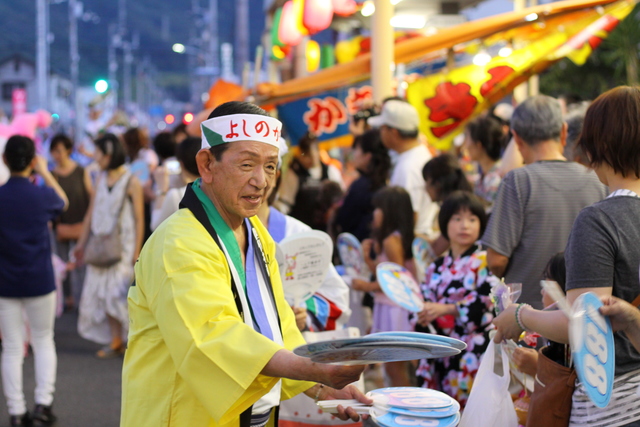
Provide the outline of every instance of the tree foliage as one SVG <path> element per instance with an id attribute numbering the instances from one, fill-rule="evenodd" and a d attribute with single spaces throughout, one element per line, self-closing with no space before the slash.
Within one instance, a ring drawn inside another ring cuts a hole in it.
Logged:
<path id="1" fill-rule="evenodd" d="M 640 43 L 640 5 L 636 5 L 634 9 L 614 30 L 592 54 L 583 66 L 578 66 L 566 58 L 557 63 L 540 76 L 540 89 L 542 93 L 557 96 L 569 94 L 578 96 L 584 99 L 593 99 L 606 90 L 621 85 L 638 85 L 638 47 Z"/>

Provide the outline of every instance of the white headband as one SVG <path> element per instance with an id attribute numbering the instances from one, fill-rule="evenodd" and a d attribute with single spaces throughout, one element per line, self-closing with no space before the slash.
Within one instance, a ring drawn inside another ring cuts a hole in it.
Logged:
<path id="1" fill-rule="evenodd" d="M 250 114 L 235 114 L 209 119 L 201 123 L 202 137 L 202 147 L 203 149 L 226 143 L 238 141 L 257 141 L 269 144 L 277 148 L 281 146 L 281 137 L 282 123 L 278 120 L 269 116 Z"/>

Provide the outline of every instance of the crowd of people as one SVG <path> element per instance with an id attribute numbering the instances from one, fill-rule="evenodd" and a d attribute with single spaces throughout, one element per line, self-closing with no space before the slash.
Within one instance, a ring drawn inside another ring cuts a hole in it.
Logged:
<path id="1" fill-rule="evenodd" d="M 460 355 L 445 358 L 383 364 L 387 386 L 420 386 L 440 390 L 455 398 L 464 409 L 489 340 L 519 339 L 524 330 L 542 335 L 537 348 L 568 366 L 568 321 L 560 311 L 542 309 L 552 304 L 539 286 L 543 278 L 561 283 L 571 304 L 583 292 L 593 292 L 605 302 L 602 313 L 611 316 L 615 329 L 616 365 L 612 404 L 602 410 L 590 403 L 583 386 L 577 385 L 567 419 L 568 425 L 640 426 L 640 411 L 634 391 L 640 386 L 640 314 L 631 304 L 640 293 L 640 229 L 635 216 L 640 207 L 640 89 L 619 86 L 590 103 L 563 108 L 557 99 L 539 94 L 514 107 L 504 103 L 467 123 L 462 136 L 449 152 L 436 152 L 420 134 L 418 112 L 403 99 L 390 98 L 377 107 L 366 106 L 352 118 L 353 145 L 332 159 L 314 134 L 308 133 L 290 150 L 283 138 L 257 136 L 247 141 L 220 135 L 227 120 L 260 120 L 275 129 L 282 124 L 248 102 L 222 104 L 202 125 L 203 135 L 190 137 L 182 127 L 150 137 L 143 128 L 122 129 L 118 134 L 97 130 L 89 163 L 78 163 L 72 139 L 61 133 L 48 139 L 50 170 L 31 139 L 15 135 L 8 140 L 2 157 L 12 177 L 0 187 L 0 332 L 2 336 L 2 382 L 12 425 L 52 425 L 56 362 L 53 328 L 57 308 L 78 311 L 78 334 L 103 346 L 95 355 L 100 358 L 124 357 L 122 425 L 164 425 L 205 425 L 212 418 L 218 426 L 238 419 L 241 426 L 263 426 L 280 399 L 303 392 L 311 399 L 353 398 L 368 401 L 354 386 L 340 389 L 360 376 L 361 367 L 314 367 L 287 351 L 304 342 L 299 332 L 338 330 L 350 325 L 351 312 L 372 312 L 369 324 L 361 328 L 360 334 L 391 331 L 436 333 L 463 340 L 468 346 Z M 412 314 L 385 295 L 375 277 L 343 277 L 332 263 L 318 291 L 300 306 L 290 307 L 282 296 L 273 242 L 313 229 L 325 230 L 334 240 L 340 233 L 351 232 L 362 244 L 365 263 L 373 273 L 382 261 L 404 265 L 420 286 L 425 303 L 421 312 Z M 36 408 L 27 412 L 21 380 L 25 341 L 32 345 L 36 366 Z M 490 290 L 499 281 L 521 284 L 520 300 L 496 316 Z M 535 344 L 514 351 L 514 364 L 535 377 L 538 355 Z M 420 275 L 411 246 L 417 236 L 428 241 L 428 269 Z M 339 418 L 358 420 L 353 408 L 340 408 Z M 217 280 L 233 284 L 229 290 L 203 285 Z M 224 391 L 210 392 L 213 383 L 224 384 Z M 353 291 L 361 291 L 366 297 L 353 302 Z M 52 254 L 64 267 L 54 272 Z"/>

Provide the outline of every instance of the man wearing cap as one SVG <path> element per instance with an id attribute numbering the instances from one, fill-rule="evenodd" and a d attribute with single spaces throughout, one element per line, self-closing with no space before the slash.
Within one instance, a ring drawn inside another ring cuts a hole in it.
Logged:
<path id="1" fill-rule="evenodd" d="M 373 127 L 379 128 L 383 144 L 389 149 L 397 153 L 396 161 L 392 171 L 389 185 L 402 187 L 409 193 L 416 216 L 415 233 L 433 237 L 433 226 L 438 207 L 431 199 L 426 191 L 425 184 L 422 174 L 423 167 L 432 157 L 426 146 L 418 140 L 419 117 L 415 108 L 407 102 L 393 99 L 386 102 L 383 106 L 381 114 L 368 119 L 368 123 Z"/>
<path id="2" fill-rule="evenodd" d="M 349 383 L 357 380 L 364 368 L 317 364 L 290 351 L 304 342 L 296 326 L 293 312 L 284 299 L 273 240 L 255 215 L 274 183 L 277 168 L 281 123 L 256 106 L 247 103 L 231 102 L 216 108 L 202 125 L 203 146 L 196 158 L 201 178 L 187 188 L 179 211 L 162 223 L 146 243 L 135 269 L 136 282 L 129 292 L 130 327 L 128 349 L 124 360 L 121 427 L 160 426 L 209 426 L 256 427 L 271 425 L 276 421 L 279 401 L 303 392 L 317 400 L 355 398 L 365 403 L 373 403 Z M 340 407 L 339 418 L 358 420 L 355 409 Z"/>

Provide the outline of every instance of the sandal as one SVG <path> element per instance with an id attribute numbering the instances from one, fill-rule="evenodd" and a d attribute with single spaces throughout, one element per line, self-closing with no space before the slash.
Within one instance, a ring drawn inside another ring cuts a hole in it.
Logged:
<path id="1" fill-rule="evenodd" d="M 116 348 L 113 348 L 109 345 L 99 350 L 96 354 L 96 357 L 100 359 L 109 359 L 118 357 L 124 354 L 126 348 L 122 345 Z"/>

